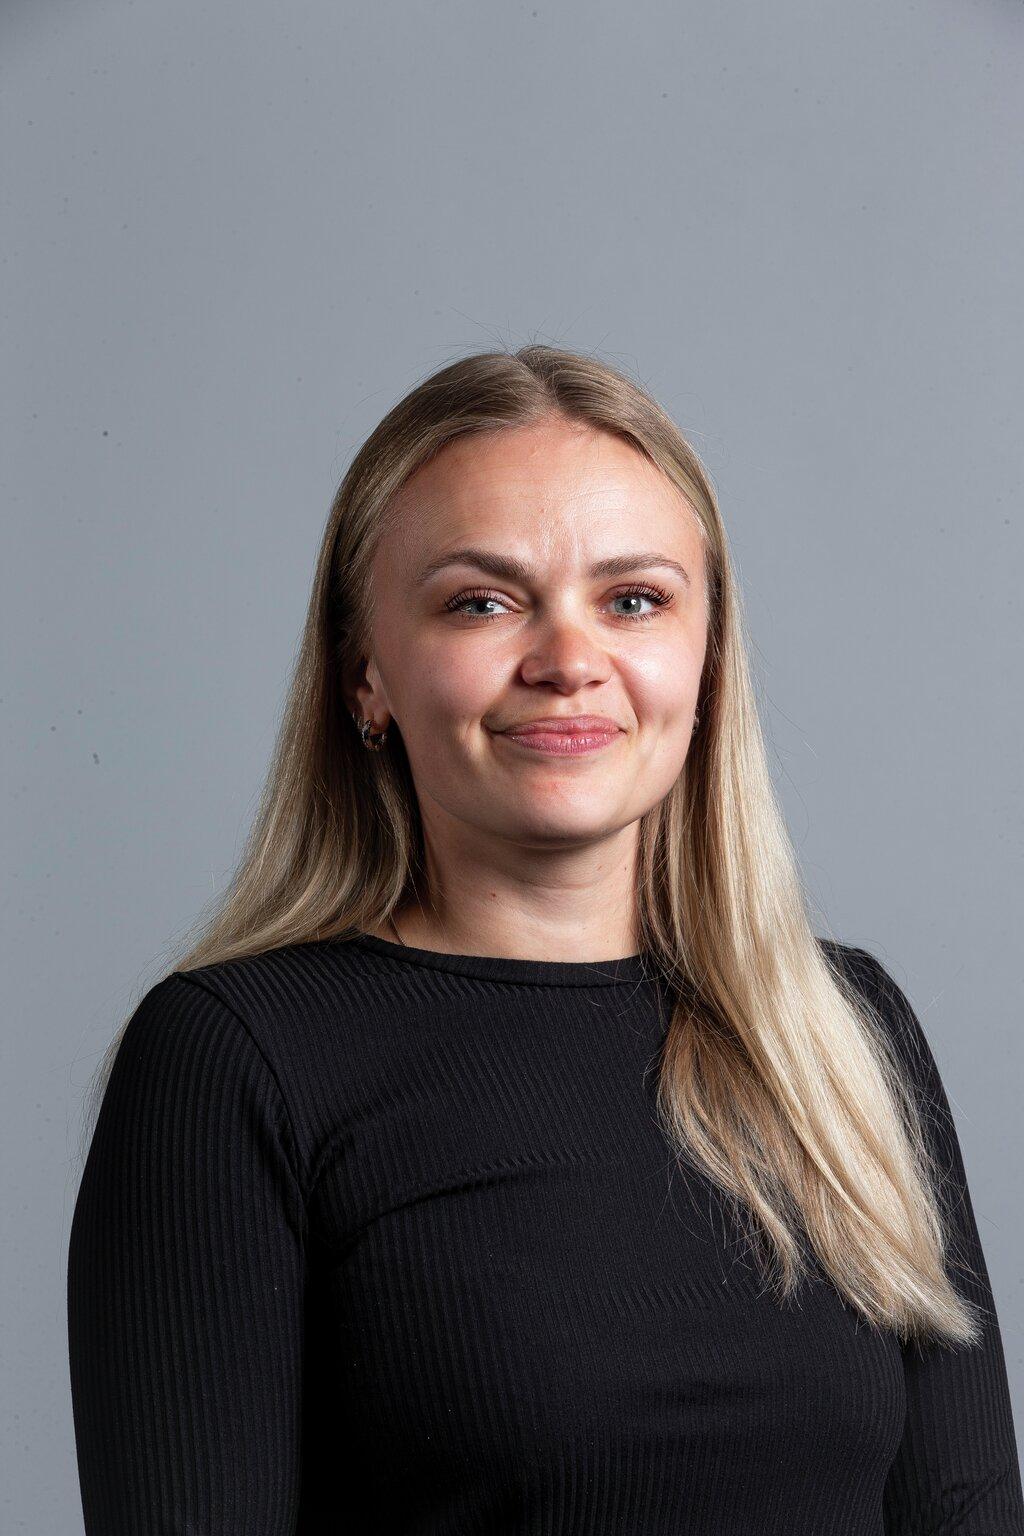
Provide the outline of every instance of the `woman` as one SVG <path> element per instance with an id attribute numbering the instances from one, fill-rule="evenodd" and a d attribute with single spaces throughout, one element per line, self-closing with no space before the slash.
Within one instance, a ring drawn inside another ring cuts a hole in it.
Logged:
<path id="1" fill-rule="evenodd" d="M 375 428 L 340 486 L 324 541 L 302 649 L 266 792 L 239 873 L 198 943 L 140 1002 L 120 1038 L 75 1209 L 69 1255 L 69 1324 L 76 1433 L 87 1531 L 112 1533 L 737 1533 L 1024 1532 L 1024 1513 L 1002 1345 L 954 1125 L 930 1049 L 908 1001 L 872 954 L 814 934 L 763 754 L 723 527 L 707 475 L 671 420 L 633 383 L 591 358 L 537 346 L 459 360 L 419 386 Z"/>

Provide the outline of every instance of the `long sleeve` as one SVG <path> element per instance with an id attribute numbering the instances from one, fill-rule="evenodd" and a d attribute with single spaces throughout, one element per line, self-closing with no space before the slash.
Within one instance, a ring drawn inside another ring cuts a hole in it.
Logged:
<path id="1" fill-rule="evenodd" d="M 896 1040 L 922 1103 L 925 1134 L 937 1156 L 942 1176 L 942 1203 L 954 1237 L 946 1268 L 958 1291 L 983 1309 L 984 1329 L 980 1345 L 969 1347 L 911 1344 L 903 1351 L 907 1410 L 903 1438 L 887 1478 L 884 1494 L 884 1530 L 891 1536 L 927 1536 L 931 1533 L 961 1533 L 965 1536 L 1024 1536 L 1024 1501 L 1004 1355 L 994 1301 L 952 1114 L 933 1053 L 911 1004 L 881 963 L 865 950 L 854 951 L 873 1001 L 894 1028 Z"/>
<path id="2" fill-rule="evenodd" d="M 104 1096 L 77 1198 L 69 1241 L 67 1314 L 76 1447 L 86 1532 L 91 1536 L 278 1536 L 294 1529 L 299 1498 L 304 1270 L 304 1208 L 288 1117 L 276 1080 L 240 1018 L 200 983 L 174 972 L 146 993 L 126 1028 Z"/>

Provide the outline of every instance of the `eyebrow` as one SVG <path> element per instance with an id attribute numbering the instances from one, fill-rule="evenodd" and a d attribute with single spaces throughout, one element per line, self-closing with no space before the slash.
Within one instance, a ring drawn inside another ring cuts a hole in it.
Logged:
<path id="1" fill-rule="evenodd" d="M 442 569 L 458 564 L 473 565 L 497 577 L 526 585 L 530 582 L 532 573 L 529 566 L 518 558 L 476 547 L 465 547 L 438 555 L 419 570 L 413 585 L 420 587 Z M 687 586 L 691 585 L 690 574 L 683 565 L 658 552 L 642 551 L 624 553 L 598 560 L 589 567 L 588 575 L 592 577 L 624 575 L 636 570 L 654 566 L 670 569 L 680 576 Z"/>

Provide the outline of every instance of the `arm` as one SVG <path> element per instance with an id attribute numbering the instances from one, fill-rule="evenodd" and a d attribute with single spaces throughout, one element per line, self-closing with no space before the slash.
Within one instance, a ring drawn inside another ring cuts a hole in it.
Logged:
<path id="1" fill-rule="evenodd" d="M 74 1210 L 68 1255 L 68 1329 L 75 1435 L 86 1533 L 94 1536 L 283 1536 L 294 1529 L 299 1489 L 304 1215 L 287 1116 L 275 1078 L 240 1019 L 200 984 L 174 972 L 146 993 L 126 1028 L 104 1096 Z"/>
<path id="2" fill-rule="evenodd" d="M 882 1016 L 891 1022 L 901 1055 L 917 1091 L 926 1137 L 935 1150 L 942 1173 L 942 1202 L 952 1237 L 946 1270 L 958 1291 L 984 1310 L 982 1343 L 973 1347 L 912 1344 L 903 1349 L 907 1410 L 903 1437 L 888 1475 L 883 1503 L 886 1536 L 928 1536 L 932 1533 L 960 1533 L 964 1536 L 1024 1536 L 1024 1502 L 1003 1348 L 991 1289 L 954 1122 L 933 1054 L 910 1002 L 880 962 L 866 951 L 856 950 L 857 968 Z"/>

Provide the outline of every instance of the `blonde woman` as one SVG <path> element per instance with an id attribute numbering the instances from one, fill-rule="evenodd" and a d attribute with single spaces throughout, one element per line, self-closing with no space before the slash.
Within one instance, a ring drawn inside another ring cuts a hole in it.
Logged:
<path id="1" fill-rule="evenodd" d="M 67 1277 L 74 1412 L 86 1530 L 98 1536 L 361 1533 L 870 1536 L 885 1532 L 1024 1533 L 1024 1509 L 1002 1345 L 953 1121 L 932 1054 L 909 1002 L 876 957 L 813 931 L 763 751 L 725 533 L 708 475 L 669 417 L 629 379 L 588 356 L 533 346 L 464 358 L 421 383 L 385 417 L 356 455 L 331 510 L 295 676 L 263 801 L 231 888 L 177 967 L 145 993 L 119 1037 L 75 1209 Z"/>

